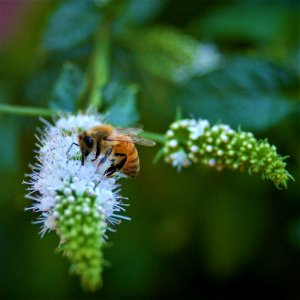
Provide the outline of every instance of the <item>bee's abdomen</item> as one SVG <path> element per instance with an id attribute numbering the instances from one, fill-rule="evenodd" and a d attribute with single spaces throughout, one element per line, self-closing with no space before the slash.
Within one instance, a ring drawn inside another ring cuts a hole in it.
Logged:
<path id="1" fill-rule="evenodd" d="M 136 148 L 134 144 L 130 143 L 128 145 L 127 160 L 123 168 L 123 172 L 128 176 L 133 177 L 137 176 L 138 173 L 140 168 L 138 153 Z"/>

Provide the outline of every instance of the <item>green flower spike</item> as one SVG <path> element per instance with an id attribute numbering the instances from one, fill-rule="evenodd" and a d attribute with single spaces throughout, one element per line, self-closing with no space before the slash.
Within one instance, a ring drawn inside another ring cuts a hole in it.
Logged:
<path id="1" fill-rule="evenodd" d="M 107 226 L 104 220 L 103 211 L 101 214 L 101 209 L 97 206 L 96 195 L 92 190 L 94 186 L 93 182 L 90 183 L 90 190 L 85 191 L 82 196 L 73 195 L 70 185 L 66 181 L 64 192 L 59 198 L 54 208 L 56 215 L 56 226 L 61 239 L 61 245 L 57 250 L 64 253 L 72 263 L 71 268 L 71 272 L 77 275 L 81 276 L 81 282 L 83 287 L 88 290 L 95 290 L 102 282 L 101 275 L 103 267 L 103 260 L 102 250 L 104 243 L 103 239 L 101 238 L 104 234 Z M 73 180 L 78 180 L 77 178 L 73 178 Z"/>
<path id="2" fill-rule="evenodd" d="M 180 170 L 183 167 L 187 167 L 194 163 L 200 162 L 211 167 L 213 167 L 220 171 L 224 168 L 243 171 L 248 170 L 249 174 L 260 173 L 263 179 L 272 180 L 278 189 L 287 188 L 287 181 L 293 178 L 285 168 L 286 164 L 283 160 L 287 157 L 282 157 L 278 154 L 275 146 L 269 144 L 267 140 L 258 141 L 251 132 L 235 131 L 228 126 L 223 124 L 211 126 L 207 120 L 183 119 L 172 124 L 166 134 L 167 139 L 163 150 L 166 162 L 171 164 Z"/>

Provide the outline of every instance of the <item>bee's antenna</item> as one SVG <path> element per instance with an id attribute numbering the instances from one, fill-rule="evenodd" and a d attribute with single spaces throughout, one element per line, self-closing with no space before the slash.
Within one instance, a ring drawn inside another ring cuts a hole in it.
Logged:
<path id="1" fill-rule="evenodd" d="M 66 153 L 68 155 L 73 145 L 75 145 L 79 147 L 80 145 L 74 142 L 73 142 L 68 149 Z"/>

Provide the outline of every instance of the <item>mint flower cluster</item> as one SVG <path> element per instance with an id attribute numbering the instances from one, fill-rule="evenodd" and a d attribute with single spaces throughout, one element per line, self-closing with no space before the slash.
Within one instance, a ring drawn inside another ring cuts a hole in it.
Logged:
<path id="1" fill-rule="evenodd" d="M 92 155 L 85 160 L 85 165 L 81 166 L 81 157 L 79 148 L 75 146 L 69 149 L 73 142 L 76 142 L 78 133 L 101 123 L 102 117 L 97 114 L 64 115 L 55 121 L 55 126 L 46 122 L 46 128 L 38 138 L 39 142 L 37 153 L 37 162 L 32 168 L 32 172 L 29 176 L 30 180 L 24 183 L 28 185 L 28 198 L 33 201 L 32 210 L 41 214 L 37 222 L 42 224 L 41 232 L 42 236 L 48 231 L 54 230 L 60 238 L 60 244 L 58 250 L 63 253 L 71 262 L 71 271 L 81 277 L 82 286 L 87 290 L 95 290 L 101 283 L 101 274 L 103 266 L 103 256 L 102 251 L 105 244 L 106 232 L 111 229 L 112 225 L 120 223 L 120 219 L 128 219 L 119 213 L 124 210 L 122 200 L 118 190 L 117 177 L 108 178 L 103 175 L 110 164 L 109 160 L 98 168 L 98 161 L 92 162 Z"/>
<path id="2" fill-rule="evenodd" d="M 183 167 L 187 167 L 194 163 L 200 162 L 206 165 L 214 168 L 220 171 L 224 168 L 243 171 L 246 170 L 251 174 L 257 173 L 261 175 L 263 179 L 272 180 L 277 188 L 287 188 L 287 181 L 293 177 L 285 170 L 286 164 L 283 157 L 278 154 L 275 146 L 269 144 L 267 140 L 257 140 L 251 132 L 237 131 L 231 129 L 228 125 L 220 124 L 211 126 L 207 120 L 185 119 L 170 124 L 170 128 L 166 133 L 166 141 L 163 150 L 165 161 L 171 164 L 179 170 Z"/>

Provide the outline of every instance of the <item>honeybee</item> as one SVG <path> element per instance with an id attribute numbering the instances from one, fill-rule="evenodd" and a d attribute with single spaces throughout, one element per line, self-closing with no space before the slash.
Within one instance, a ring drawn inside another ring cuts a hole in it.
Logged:
<path id="1" fill-rule="evenodd" d="M 104 175 L 110 176 L 117 171 L 121 171 L 126 175 L 130 177 L 135 177 L 138 173 L 140 168 L 139 157 L 135 144 L 146 146 L 154 146 L 155 142 L 137 135 L 143 130 L 138 128 L 115 128 L 110 125 L 106 124 L 93 127 L 91 129 L 84 131 L 78 135 L 78 141 L 82 156 L 81 161 L 82 165 L 84 165 L 85 160 L 90 153 L 95 151 L 95 156 L 92 161 L 95 161 L 102 153 L 103 155 L 99 162 L 98 167 L 108 159 L 110 159 L 111 163 L 110 167 L 106 170 Z"/>

